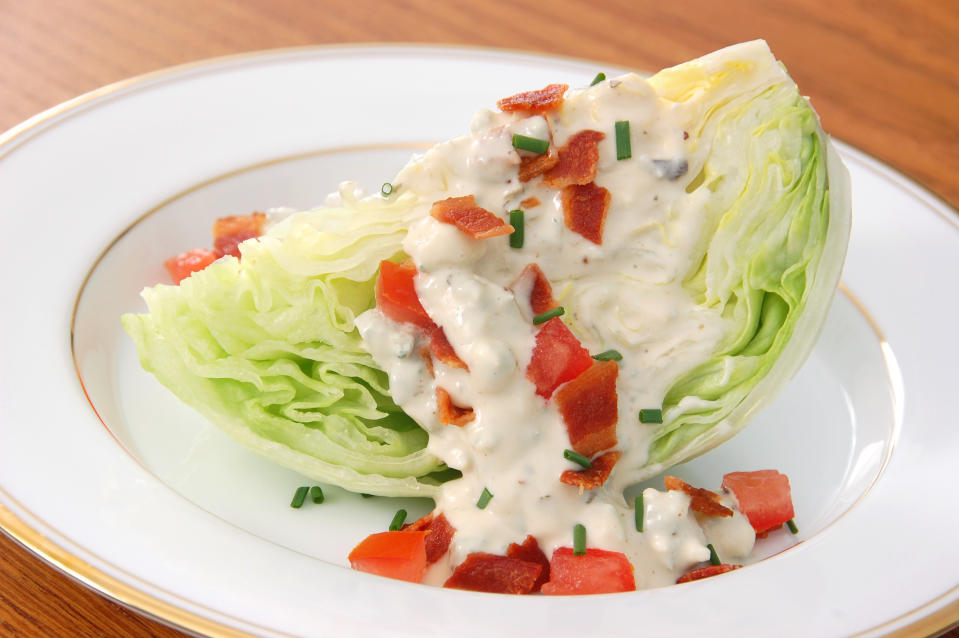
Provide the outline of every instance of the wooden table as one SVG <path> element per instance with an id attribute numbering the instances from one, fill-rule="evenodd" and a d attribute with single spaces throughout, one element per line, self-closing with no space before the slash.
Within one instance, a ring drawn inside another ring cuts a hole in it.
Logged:
<path id="1" fill-rule="evenodd" d="M 959 207 L 959 6 L 955 0 L 905 0 L 865 1 L 790 0 L 758 2 L 615 0 L 587 3 L 567 0 L 539 3 L 529 0 L 492 0 L 446 3 L 435 0 L 297 2 L 293 0 L 0 0 L 0 132 L 61 101 L 114 81 L 175 64 L 237 52 L 300 45 L 355 42 L 440 42 L 524 49 L 587 58 L 638 69 L 655 70 L 739 41 L 764 37 L 820 113 L 825 128 L 839 138 L 869 152 L 935 192 L 954 207 Z M 0 533 L 0 635 L 52 636 L 177 636 L 181 633 L 142 617 L 72 582 Z"/>

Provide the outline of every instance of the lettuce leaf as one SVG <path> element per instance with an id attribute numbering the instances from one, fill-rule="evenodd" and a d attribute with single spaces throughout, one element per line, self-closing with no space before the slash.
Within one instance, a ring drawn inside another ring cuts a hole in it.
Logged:
<path id="1" fill-rule="evenodd" d="M 399 257 L 412 209 L 412 197 L 356 199 L 346 196 L 343 205 L 296 213 L 271 228 L 261 239 L 241 244 L 242 259 L 225 257 L 175 286 L 158 285 L 143 291 L 149 314 L 122 316 L 123 325 L 136 344 L 142 366 L 180 398 L 245 446 L 314 480 L 336 484 L 355 491 L 385 495 L 431 496 L 445 465 L 426 451 L 427 434 L 391 400 L 386 374 L 377 368 L 353 325 L 356 316 L 374 305 L 374 280 L 380 260 Z"/>

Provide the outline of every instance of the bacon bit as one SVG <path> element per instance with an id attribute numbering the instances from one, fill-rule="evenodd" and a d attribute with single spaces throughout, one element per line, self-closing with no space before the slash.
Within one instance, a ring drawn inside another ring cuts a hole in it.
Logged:
<path id="1" fill-rule="evenodd" d="M 532 535 L 528 535 L 522 544 L 511 543 L 506 552 L 507 557 L 524 561 L 540 565 L 542 570 L 539 576 L 533 585 L 531 591 L 535 592 L 539 591 L 543 584 L 549 581 L 550 573 L 550 565 L 549 560 L 540 548 L 536 540 Z"/>
<path id="2" fill-rule="evenodd" d="M 676 583 L 679 584 L 693 581 L 725 573 L 741 568 L 743 565 L 735 564 L 722 564 L 718 565 L 711 565 L 701 568 L 691 570 L 677 579 Z"/>
<path id="3" fill-rule="evenodd" d="M 249 215 L 223 217 L 216 220 L 213 225 L 214 251 L 218 257 L 229 255 L 240 257 L 238 245 L 245 240 L 258 237 L 262 234 L 262 228 L 266 220 L 266 215 L 261 212 L 255 212 Z"/>
<path id="4" fill-rule="evenodd" d="M 448 392 L 442 388 L 436 387 L 436 393 L 438 412 L 438 417 L 441 424 L 448 425 L 464 426 L 475 419 L 475 414 L 472 408 L 464 408 L 454 405 Z"/>
<path id="5" fill-rule="evenodd" d="M 418 349 L 418 353 L 424 361 L 424 363 L 431 378 L 435 378 L 435 372 L 434 368 L 431 354 L 429 346 L 423 346 Z"/>
<path id="6" fill-rule="evenodd" d="M 608 190 L 593 183 L 582 185 L 570 185 L 563 188 L 561 192 L 561 197 L 566 227 L 596 244 L 601 245 L 604 224 L 610 203 L 610 194 Z"/>
<path id="7" fill-rule="evenodd" d="M 513 233 L 515 229 L 493 213 L 477 205 L 474 194 L 461 197 L 449 198 L 434 203 L 430 211 L 431 216 L 440 221 L 453 225 L 466 234 L 476 239 L 481 239 Z"/>
<path id="8" fill-rule="evenodd" d="M 550 283 L 536 263 L 530 263 L 523 270 L 519 276 L 510 286 L 510 290 L 525 289 L 526 286 L 530 286 L 530 305 L 534 316 L 538 315 L 558 307 L 558 304 L 553 296 Z"/>
<path id="9" fill-rule="evenodd" d="M 611 451 L 600 456 L 592 461 L 590 468 L 579 471 L 567 470 L 563 472 L 560 477 L 561 482 L 587 490 L 591 490 L 602 486 L 608 478 L 613 468 L 623 454 L 618 451 Z"/>
<path id="10" fill-rule="evenodd" d="M 509 97 L 498 100 L 497 105 L 503 112 L 526 111 L 532 114 L 541 114 L 558 108 L 563 102 L 563 96 L 569 86 L 565 84 L 551 84 L 542 89 L 520 93 Z"/>
<path id="11" fill-rule="evenodd" d="M 452 346 L 449 342 L 442 328 L 434 324 L 433 327 L 427 329 L 427 335 L 430 340 L 429 349 L 433 356 L 440 361 L 450 367 L 455 368 L 468 370 L 468 366 L 456 353 Z"/>
<path id="12" fill-rule="evenodd" d="M 616 388 L 618 373 L 618 364 L 613 361 L 596 361 L 589 368 L 557 390 L 555 394 L 555 400 L 565 422 L 571 443 L 576 452 L 590 457 L 599 452 L 617 445 L 616 426 L 618 413 L 618 398 Z"/>
<path id="13" fill-rule="evenodd" d="M 709 516 L 722 517 L 731 517 L 734 511 L 722 505 L 718 494 L 709 490 L 695 487 L 674 476 L 666 476 L 663 483 L 668 490 L 675 490 L 682 491 L 690 496 L 690 510 Z"/>
<path id="14" fill-rule="evenodd" d="M 444 587 L 494 593 L 519 594 L 530 594 L 542 571 L 542 566 L 534 562 L 480 552 L 476 552 L 468 555 L 465 561 L 456 567 L 451 577 L 444 583 Z"/>
<path id="15" fill-rule="evenodd" d="M 528 156 L 526 155 L 521 156 L 521 161 L 519 169 L 519 180 L 522 182 L 527 182 L 555 167 L 560 160 L 560 154 L 551 146 L 548 151 L 544 154 Z"/>
<path id="16" fill-rule="evenodd" d="M 560 188 L 574 184 L 579 185 L 589 184 L 595 179 L 599 157 L 598 143 L 606 137 L 604 133 L 592 130 L 584 130 L 576 133 L 558 150 L 559 160 L 551 169 L 543 174 L 543 183 L 551 187 Z"/>
<path id="17" fill-rule="evenodd" d="M 522 200 L 520 203 L 521 208 L 527 209 L 535 207 L 540 205 L 541 201 L 535 196 L 531 196 Z"/>
<path id="18" fill-rule="evenodd" d="M 455 531 L 442 512 L 438 514 L 434 511 L 411 523 L 404 525 L 400 530 L 407 531 L 424 531 L 428 532 L 425 538 L 425 545 L 427 564 L 433 564 L 447 552 Z"/>

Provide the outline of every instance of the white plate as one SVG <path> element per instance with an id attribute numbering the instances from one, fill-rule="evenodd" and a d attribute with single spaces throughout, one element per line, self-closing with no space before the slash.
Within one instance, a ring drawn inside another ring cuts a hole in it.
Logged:
<path id="1" fill-rule="evenodd" d="M 428 501 L 367 499 L 330 487 L 326 504 L 291 511 L 288 498 L 302 479 L 238 447 L 179 403 L 137 367 L 134 349 L 120 329 L 119 314 L 143 309 L 137 295 L 142 286 L 163 279 L 162 259 L 178 251 L 208 243 L 212 218 L 278 205 L 309 207 L 349 177 L 374 190 L 426 142 L 464 134 L 473 110 L 514 92 L 555 82 L 585 85 L 600 68 L 594 63 L 498 51 L 456 48 L 358 46 L 289 50 L 223 59 L 153 74 L 90 94 L 47 112 L 0 137 L 0 211 L 4 236 L 0 259 L 0 526 L 48 560 L 101 591 L 151 614 L 200 632 L 314 635 L 389 633 L 396 635 L 637 635 L 835 635 L 931 632 L 959 618 L 956 486 L 959 482 L 959 423 L 954 415 L 959 227 L 954 211 L 901 176 L 849 147 L 839 147 L 852 172 L 855 221 L 843 286 L 819 345 L 790 388 L 737 439 L 679 470 L 707 487 L 727 471 L 774 466 L 791 476 L 801 531 L 797 541 L 783 531 L 766 540 L 761 551 L 772 557 L 720 578 L 651 591 L 581 598 L 509 597 L 439 589 L 376 578 L 346 569 L 345 554 L 362 536 L 385 527 L 396 508 L 406 506 L 412 517 L 429 509 Z"/>

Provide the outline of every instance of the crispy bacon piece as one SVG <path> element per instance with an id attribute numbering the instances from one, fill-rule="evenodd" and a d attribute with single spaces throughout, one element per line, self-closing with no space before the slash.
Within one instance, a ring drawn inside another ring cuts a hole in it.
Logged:
<path id="1" fill-rule="evenodd" d="M 560 385 L 574 379 L 590 367 L 593 363 L 591 356 L 560 318 L 556 317 L 544 323 L 536 334 L 535 343 L 530 362 L 526 371 L 526 376 L 536 387 L 536 393 L 545 399 L 549 399 Z"/>
<path id="2" fill-rule="evenodd" d="M 531 591 L 534 592 L 540 591 L 541 586 L 548 581 L 550 576 L 550 564 L 549 560 L 540 548 L 537 541 L 532 535 L 528 535 L 522 544 L 511 543 L 507 549 L 506 555 L 510 558 L 521 560 L 532 563 L 538 564 L 542 567 L 542 571 L 533 585 Z"/>
<path id="3" fill-rule="evenodd" d="M 497 104 L 503 112 L 525 111 L 531 114 L 542 114 L 558 108 L 564 100 L 564 94 L 569 86 L 564 84 L 551 84 L 542 89 L 524 92 L 498 100 Z"/>
<path id="4" fill-rule="evenodd" d="M 535 196 L 531 196 L 522 200 L 520 203 L 521 208 L 526 209 L 532 208 L 540 205 L 541 201 Z"/>
<path id="5" fill-rule="evenodd" d="M 433 564 L 447 552 L 455 531 L 442 512 L 438 514 L 434 511 L 411 523 L 404 525 L 401 529 L 405 531 L 424 531 L 428 532 L 425 538 L 425 548 L 427 564 Z"/>
<path id="6" fill-rule="evenodd" d="M 551 168 L 543 174 L 543 183 L 551 187 L 560 188 L 574 184 L 583 185 L 593 182 L 596 176 L 599 155 L 598 148 L 598 143 L 605 138 L 605 134 L 601 132 L 592 130 L 584 130 L 578 132 L 569 138 L 565 145 L 558 150 L 558 162 Z"/>
<path id="7" fill-rule="evenodd" d="M 558 304 L 553 296 L 550 283 L 536 263 L 529 263 L 510 287 L 514 290 L 525 290 L 526 286 L 530 286 L 530 303 L 533 314 L 538 315 L 558 307 Z"/>
<path id="8" fill-rule="evenodd" d="M 213 224 L 214 251 L 218 257 L 229 255 L 240 257 L 238 245 L 245 240 L 258 237 L 262 234 L 262 228 L 266 220 L 266 215 L 261 212 L 255 212 L 249 215 L 220 217 Z"/>
<path id="9" fill-rule="evenodd" d="M 591 457 L 598 452 L 614 447 L 617 443 L 616 428 L 618 409 L 618 397 L 616 389 L 618 366 L 615 361 L 595 361 L 589 368 L 557 390 L 554 396 L 566 426 L 573 449 L 580 454 Z"/>
<path id="10" fill-rule="evenodd" d="M 518 594 L 530 594 L 542 571 L 542 566 L 534 562 L 481 552 L 476 552 L 468 555 L 465 561 L 456 567 L 451 577 L 444 583 L 444 587 L 495 593 Z"/>
<path id="11" fill-rule="evenodd" d="M 430 211 L 431 216 L 442 222 L 454 225 L 463 232 L 476 239 L 481 239 L 514 233 L 513 227 L 491 212 L 477 205 L 474 194 L 461 197 L 448 198 L 434 203 Z"/>
<path id="12" fill-rule="evenodd" d="M 442 388 L 436 387 L 436 393 L 439 422 L 444 425 L 454 425 L 462 427 L 475 419 L 475 414 L 472 408 L 465 408 L 457 406 L 453 403 L 451 398 L 448 392 Z"/>
<path id="13" fill-rule="evenodd" d="M 551 146 L 546 153 L 537 155 L 522 155 L 519 170 L 519 180 L 522 182 L 527 182 L 538 176 L 543 174 L 556 166 L 560 159 L 559 153 Z"/>
<path id="14" fill-rule="evenodd" d="M 563 472 L 560 477 L 561 482 L 588 490 L 594 489 L 603 485 L 608 478 L 613 468 L 623 454 L 618 451 L 610 451 L 592 460 L 590 468 L 579 471 L 568 470 Z"/>
<path id="15" fill-rule="evenodd" d="M 429 350 L 434 357 L 449 367 L 468 370 L 468 366 L 456 353 L 452 346 L 449 342 L 442 328 L 435 324 L 426 330 L 430 341 Z"/>
<path id="16" fill-rule="evenodd" d="M 584 185 L 575 184 L 564 187 L 561 192 L 561 198 L 565 222 L 567 227 L 595 244 L 601 245 L 604 224 L 610 203 L 610 194 L 608 190 L 591 182 Z"/>
<path id="17" fill-rule="evenodd" d="M 435 378 L 435 372 L 432 357 L 429 346 L 422 346 L 418 349 L 418 353 L 422 358 L 427 369 L 427 371 L 431 378 Z"/>
<path id="18" fill-rule="evenodd" d="M 667 475 L 664 479 L 664 484 L 667 490 L 677 490 L 682 491 L 690 496 L 690 510 L 709 516 L 722 517 L 729 517 L 733 515 L 733 511 L 721 504 L 719 495 L 709 490 L 695 487 L 676 477 Z"/>
<path id="19" fill-rule="evenodd" d="M 701 568 L 691 570 L 677 579 L 677 584 L 689 582 L 729 572 L 742 567 L 742 565 L 736 564 L 721 564 L 719 565 L 711 565 Z"/>

